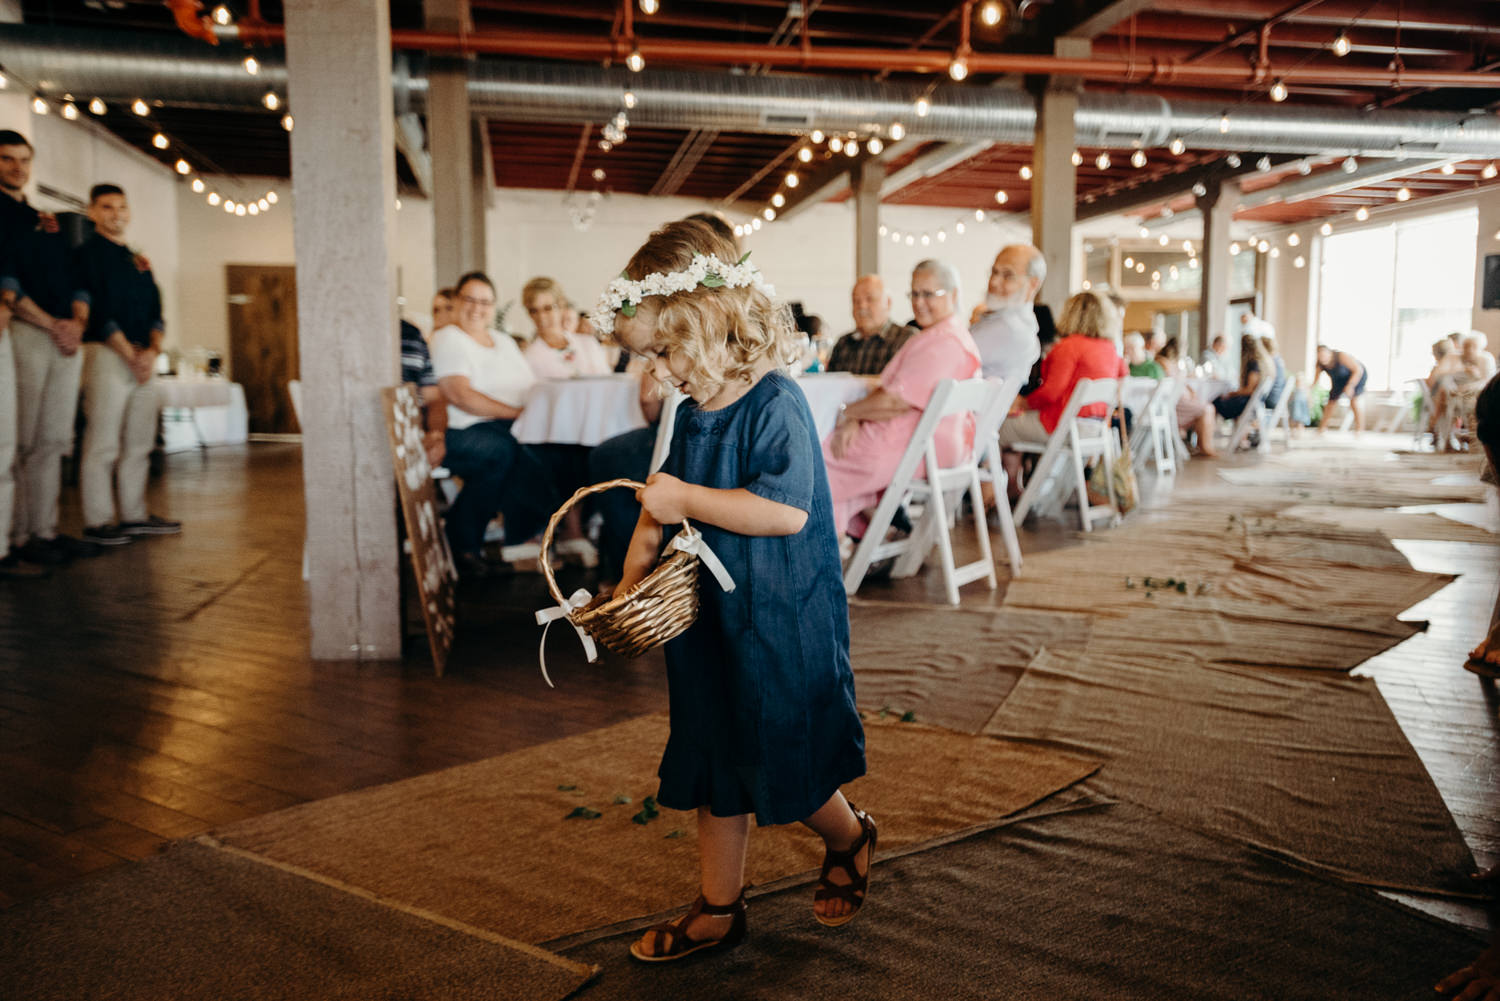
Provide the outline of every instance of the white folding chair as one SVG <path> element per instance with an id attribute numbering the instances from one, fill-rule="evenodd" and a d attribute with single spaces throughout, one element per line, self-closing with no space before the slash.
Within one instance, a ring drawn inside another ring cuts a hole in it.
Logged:
<path id="1" fill-rule="evenodd" d="M 1287 379 L 1283 386 L 1283 390 L 1275 405 L 1268 409 L 1262 406 L 1262 417 L 1260 421 L 1261 434 L 1259 450 L 1263 452 L 1269 452 L 1272 439 L 1279 429 L 1283 435 L 1283 440 L 1287 448 L 1291 448 L 1292 433 L 1290 419 L 1290 402 L 1293 395 L 1294 386 L 1291 379 Z"/>
<path id="2" fill-rule="evenodd" d="M 1146 405 L 1134 417 L 1134 428 L 1131 435 L 1132 464 L 1137 472 L 1143 472 L 1147 461 L 1153 462 L 1159 475 L 1175 475 L 1177 468 L 1175 440 L 1177 433 L 1175 406 L 1185 380 L 1180 376 L 1171 379 L 1151 380 L 1153 386 Z"/>
<path id="3" fill-rule="evenodd" d="M 1416 386 L 1416 394 L 1408 398 L 1408 409 L 1412 400 L 1420 398 L 1415 424 L 1413 444 L 1414 448 L 1419 448 L 1435 415 L 1435 403 L 1430 387 L 1425 379 L 1419 378 L 1408 380 L 1408 385 Z"/>
<path id="4" fill-rule="evenodd" d="M 1112 409 L 1117 401 L 1120 383 L 1118 379 L 1079 379 L 1054 431 L 1045 444 L 1019 442 L 1011 445 L 1015 451 L 1040 455 L 1014 511 L 1014 518 L 1019 523 L 1053 488 L 1053 480 L 1061 482 L 1066 473 L 1061 464 L 1065 452 L 1070 455 L 1083 531 L 1092 531 L 1093 520 L 1108 516 L 1113 524 L 1119 521 L 1115 505 L 1112 471 L 1116 450 L 1116 439 L 1108 415 L 1102 419 L 1078 417 L 1082 407 L 1101 403 Z M 1110 502 L 1105 505 L 1091 505 L 1088 496 L 1085 460 L 1104 462 Z"/>
<path id="5" fill-rule="evenodd" d="M 1250 434 L 1259 421 L 1265 397 L 1273 384 L 1271 378 L 1263 377 L 1258 380 L 1244 409 L 1232 424 L 1227 448 L 1232 454 L 1247 442 Z M 1262 443 L 1266 443 L 1267 435 L 1262 432 L 1261 439 Z"/>
<path id="6" fill-rule="evenodd" d="M 1009 477 L 1003 465 L 998 433 L 1022 385 L 1022 379 L 998 379 L 987 380 L 995 387 L 988 411 L 980 418 L 976 428 L 976 448 L 983 445 L 986 455 L 979 469 L 980 481 L 988 481 L 992 487 L 997 518 L 1006 550 L 1012 578 L 1021 571 L 1022 559 L 1015 524 L 1008 498 Z M 988 516 L 982 512 L 976 512 L 976 519 Z"/>
<path id="7" fill-rule="evenodd" d="M 979 454 L 983 447 L 976 436 L 976 448 L 954 466 L 939 465 L 934 437 L 941 421 L 951 415 L 968 413 L 974 416 L 976 432 L 991 410 L 998 389 L 996 381 L 945 379 L 938 384 L 861 540 L 851 558 L 844 581 L 847 594 L 856 593 L 872 562 L 897 556 L 903 557 L 894 572 L 899 575 L 916 572 L 935 542 L 939 550 L 948 603 L 959 604 L 958 586 L 983 578 L 992 590 L 998 586 L 981 488 Z M 949 505 L 967 492 L 973 508 L 980 559 L 955 567 L 949 528 Z M 923 512 L 908 538 L 886 542 L 884 537 L 898 508 L 907 500 L 925 502 Z M 918 471 L 924 467 L 927 479 L 918 479 Z"/>

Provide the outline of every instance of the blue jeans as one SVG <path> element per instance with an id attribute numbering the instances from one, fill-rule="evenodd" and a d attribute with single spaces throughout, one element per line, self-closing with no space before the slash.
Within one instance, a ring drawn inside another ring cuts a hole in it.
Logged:
<path id="1" fill-rule="evenodd" d="M 595 483 L 621 478 L 644 481 L 647 476 L 657 434 L 657 424 L 648 427 L 620 434 L 596 446 L 589 455 L 588 464 L 589 480 Z M 600 541 L 601 554 L 610 570 L 617 575 L 623 572 L 623 566 L 631 537 L 640 515 L 640 507 L 631 491 L 621 488 L 594 495 L 595 509 L 603 518 Z"/>
<path id="2" fill-rule="evenodd" d="M 486 526 L 497 512 L 513 510 L 524 503 L 524 497 L 514 497 L 543 482 L 545 475 L 538 460 L 529 448 L 517 442 L 511 432 L 512 420 L 497 419 L 483 421 L 462 429 L 449 428 L 445 433 L 446 454 L 444 465 L 463 481 L 463 487 L 447 513 L 446 524 L 450 545 L 455 554 L 478 554 L 482 548 Z M 507 534 L 514 540 L 510 517 L 506 516 Z M 511 486 L 512 503 L 507 504 L 507 485 Z"/>

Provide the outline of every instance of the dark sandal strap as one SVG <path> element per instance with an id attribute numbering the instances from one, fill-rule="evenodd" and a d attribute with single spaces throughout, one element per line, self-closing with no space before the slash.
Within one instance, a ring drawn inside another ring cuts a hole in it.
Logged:
<path id="1" fill-rule="evenodd" d="M 655 925 L 648 929 L 655 936 L 652 941 L 651 955 L 659 957 L 671 954 L 681 949 L 692 948 L 702 944 L 703 940 L 693 939 L 687 932 L 687 928 L 694 918 L 700 914 L 716 917 L 737 915 L 745 909 L 744 890 L 733 903 L 725 905 L 714 905 L 707 902 L 705 897 L 700 895 L 685 913 L 672 920 Z"/>
<path id="2" fill-rule="evenodd" d="M 815 893 L 815 901 L 841 899 L 857 906 L 863 901 L 868 883 L 870 866 L 873 862 L 873 840 L 876 830 L 869 815 L 850 805 L 861 826 L 861 835 L 849 849 L 841 851 L 826 849 L 819 880 L 819 887 Z M 858 871 L 857 862 L 858 855 L 868 846 L 872 846 L 864 874 Z M 834 869 L 840 869 L 850 882 L 843 884 L 834 883 L 828 878 Z"/>

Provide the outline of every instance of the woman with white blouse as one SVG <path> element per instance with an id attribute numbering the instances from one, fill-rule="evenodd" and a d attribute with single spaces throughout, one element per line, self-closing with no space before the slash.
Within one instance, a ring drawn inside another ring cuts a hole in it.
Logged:
<path id="1" fill-rule="evenodd" d="M 559 284 L 551 278 L 537 276 L 523 287 L 521 301 L 535 326 L 536 334 L 525 350 L 525 356 L 536 378 L 550 380 L 610 374 L 613 370 L 613 361 L 605 347 L 593 337 L 568 328 L 567 317 L 570 312 L 568 301 Z"/>
<path id="2" fill-rule="evenodd" d="M 509 541 L 522 541 L 533 533 L 538 515 L 544 519 L 551 492 L 539 489 L 549 479 L 545 464 L 536 451 L 517 442 L 510 430 L 537 378 L 512 338 L 494 329 L 497 296 L 491 280 L 481 272 L 464 274 L 454 290 L 456 322 L 435 331 L 430 342 L 432 365 L 448 407 L 445 465 L 463 481 L 463 488 L 447 513 L 446 528 L 459 570 L 469 576 L 484 576 L 487 567 L 481 554 L 486 526 L 497 511 L 504 511 Z"/>

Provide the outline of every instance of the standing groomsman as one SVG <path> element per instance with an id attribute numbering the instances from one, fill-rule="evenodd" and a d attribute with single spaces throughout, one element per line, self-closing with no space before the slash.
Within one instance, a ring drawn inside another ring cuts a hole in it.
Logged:
<path id="1" fill-rule="evenodd" d="M 73 276 L 72 249 L 53 214 L 38 211 L 27 203 L 22 189 L 29 179 L 34 149 L 20 133 L 0 130 L 0 239 L 8 249 L 5 262 L 0 265 L 0 293 L 9 295 L 14 303 L 9 335 L 15 368 L 16 439 L 14 520 L 9 532 L 12 549 L 26 562 L 43 565 L 59 564 L 75 557 L 98 555 L 99 546 L 58 534 L 58 501 L 61 488 L 61 459 L 72 451 L 82 364 L 83 303 L 73 301 L 77 286 Z"/>
<path id="2" fill-rule="evenodd" d="M 153 375 L 164 334 L 160 295 L 146 258 L 124 243 L 131 212 L 123 189 L 113 184 L 96 184 L 90 191 L 89 216 L 96 230 L 75 252 L 75 274 L 81 291 L 76 297 L 85 302 L 85 429 L 80 474 L 86 540 L 103 545 L 119 545 L 139 536 L 180 533 L 182 524 L 147 513 L 146 498 L 150 453 L 154 447 L 162 401 Z"/>

